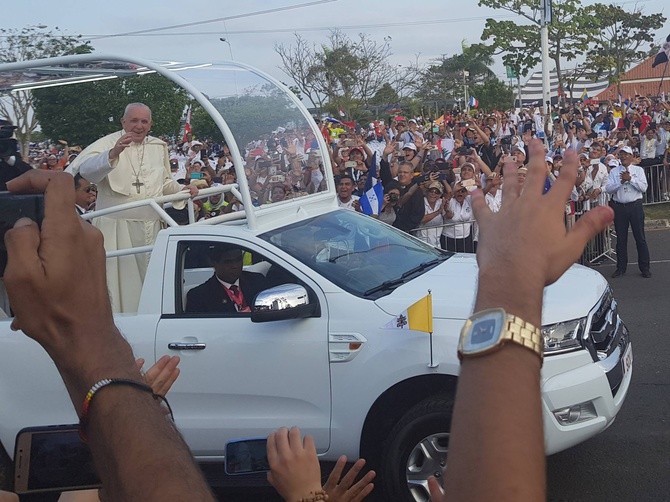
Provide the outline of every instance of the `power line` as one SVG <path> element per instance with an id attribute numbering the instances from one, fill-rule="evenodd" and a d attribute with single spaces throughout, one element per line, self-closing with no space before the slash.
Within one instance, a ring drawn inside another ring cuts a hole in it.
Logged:
<path id="1" fill-rule="evenodd" d="M 190 27 L 195 26 L 249 17 L 285 11 L 322 4 L 335 2 L 339 0 L 317 0 L 307 3 L 292 5 L 270 9 L 212 19 L 161 27 L 114 34 L 91 36 L 95 39 L 112 38 L 147 34 L 166 30 Z"/>
<path id="2" fill-rule="evenodd" d="M 360 25 L 309 27 L 295 28 L 261 29 L 239 30 L 226 31 L 226 35 L 253 34 L 284 33 L 322 31 L 329 31 L 335 29 L 344 31 L 348 30 L 393 27 L 399 27 L 439 24 L 444 24 L 486 20 L 493 16 L 475 17 L 453 19 L 444 19 L 417 21 L 364 24 Z M 208 32 L 201 31 L 197 32 L 171 33 L 148 33 L 144 32 L 135 34 L 120 34 L 114 36 L 137 36 L 141 37 L 160 36 L 187 36 L 210 35 L 220 35 L 222 31 L 212 31 Z M 110 37 L 102 35 L 83 35 L 84 38 L 96 39 Z M 515 15 L 505 15 L 501 16 L 496 16 L 495 19 L 513 18 L 518 17 Z"/>

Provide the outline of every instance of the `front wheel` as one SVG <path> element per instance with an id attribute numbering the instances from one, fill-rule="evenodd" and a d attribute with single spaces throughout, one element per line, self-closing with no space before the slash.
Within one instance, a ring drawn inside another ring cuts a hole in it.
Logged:
<path id="1" fill-rule="evenodd" d="M 429 501 L 428 478 L 434 476 L 441 481 L 446 464 L 453 404 L 453 397 L 444 395 L 430 397 L 411 408 L 401 419 L 392 430 L 383 450 L 381 465 L 383 476 L 383 484 L 388 500 L 394 500 L 412 502 L 422 502 Z"/>

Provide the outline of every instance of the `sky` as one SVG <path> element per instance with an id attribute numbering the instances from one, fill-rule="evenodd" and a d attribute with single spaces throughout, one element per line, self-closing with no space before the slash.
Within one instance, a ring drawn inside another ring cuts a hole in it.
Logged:
<path id="1" fill-rule="evenodd" d="M 69 35 L 86 35 L 97 52 L 138 57 L 154 60 L 166 60 L 190 62 L 233 60 L 252 65 L 289 84 L 289 78 L 279 69 L 280 61 L 274 49 L 275 44 L 290 44 L 294 39 L 294 30 L 300 30 L 301 36 L 316 43 L 325 42 L 329 28 L 339 28 L 352 38 L 363 32 L 381 43 L 388 36 L 392 52 L 391 62 L 395 65 L 406 65 L 417 60 L 425 66 L 443 55 L 451 56 L 461 51 L 461 42 L 478 43 L 487 17 L 524 20 L 505 11 L 497 11 L 478 6 L 476 0 L 424 0 L 420 2 L 404 0 L 248 0 L 241 2 L 214 0 L 192 0 L 188 2 L 171 0 L 116 0 L 112 2 L 89 0 L 22 0 L 12 3 L 11 14 L 3 19 L 3 28 L 21 28 L 32 25 L 56 26 Z M 640 0 L 636 2 L 622 0 L 619 4 L 632 11 L 636 4 L 647 14 L 661 12 L 670 18 L 670 4 L 665 0 Z M 176 29 L 156 31 L 147 36 L 97 37 L 236 16 L 241 17 Z M 499 56 L 493 69 L 501 79 L 505 79 L 504 67 Z M 670 33 L 670 20 L 655 36 L 659 42 Z M 272 13 L 253 16 L 247 14 L 276 8 Z M 290 10 L 280 9 L 301 4 L 313 4 Z M 585 0 L 584 4 L 595 3 L 590 0 Z M 219 41 L 222 36 L 227 42 Z"/>

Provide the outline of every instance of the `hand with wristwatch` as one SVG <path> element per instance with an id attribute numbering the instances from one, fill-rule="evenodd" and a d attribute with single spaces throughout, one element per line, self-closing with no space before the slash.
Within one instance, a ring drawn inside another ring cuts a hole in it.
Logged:
<path id="1" fill-rule="evenodd" d="M 473 316 L 464 324 L 458 346 L 458 355 L 461 362 L 449 443 L 449 461 L 444 477 L 445 495 L 435 477 L 429 480 L 432 501 L 455 500 L 494 500 L 535 501 L 546 500 L 545 461 L 540 378 L 543 356 L 543 338 L 540 332 L 543 288 L 556 281 L 580 256 L 586 243 L 612 222 L 614 212 L 607 206 L 599 206 L 579 219 L 570 231 L 565 230 L 563 211 L 577 176 L 578 161 L 575 151 L 566 152 L 561 173 L 549 192 L 543 195 L 546 173 L 544 145 L 538 139 L 530 143 L 530 158 L 527 177 L 521 183 L 516 175 L 516 165 L 507 161 L 504 167 L 504 185 L 501 209 L 496 213 L 490 212 L 481 189 L 472 193 L 472 204 L 480 230 L 477 257 L 479 269 L 478 291 Z"/>

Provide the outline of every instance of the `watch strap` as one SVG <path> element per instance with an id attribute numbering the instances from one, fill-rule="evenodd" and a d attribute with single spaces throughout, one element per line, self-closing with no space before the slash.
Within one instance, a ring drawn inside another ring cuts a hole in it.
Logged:
<path id="1" fill-rule="evenodd" d="M 503 334 L 501 338 L 501 342 L 512 342 L 522 346 L 531 350 L 539 355 L 542 360 L 544 349 L 544 342 L 541 330 L 539 328 L 515 315 L 510 314 L 506 314 L 505 326 L 503 328 Z"/>

